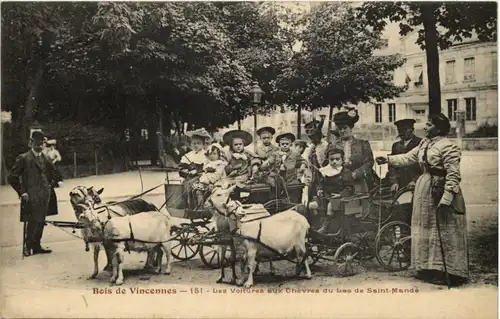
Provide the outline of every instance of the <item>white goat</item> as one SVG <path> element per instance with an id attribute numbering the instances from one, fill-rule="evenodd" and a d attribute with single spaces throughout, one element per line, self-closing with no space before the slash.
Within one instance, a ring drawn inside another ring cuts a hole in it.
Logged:
<path id="1" fill-rule="evenodd" d="M 123 282 L 123 266 L 124 254 L 125 250 L 139 252 L 150 252 L 154 249 L 158 250 L 158 273 L 170 274 L 171 270 L 170 226 L 168 217 L 160 212 L 156 211 L 146 212 L 128 216 L 111 218 L 105 209 L 98 212 L 93 209 L 92 205 L 80 205 L 83 211 L 78 218 L 92 233 L 100 233 L 102 238 L 110 252 L 112 256 L 113 272 L 110 282 L 120 286 Z M 94 271 L 93 278 L 98 272 L 98 262 L 99 248 L 94 251 Z M 163 268 L 162 261 L 162 252 L 165 253 L 167 261 L 166 269 Z"/>
<path id="2" fill-rule="evenodd" d="M 241 220 L 246 214 L 244 207 L 236 201 L 232 201 L 228 198 L 237 186 L 233 186 L 226 189 L 220 188 L 216 189 L 210 197 L 209 201 L 214 207 L 218 213 L 230 219 L 234 216 L 236 231 L 235 241 L 237 242 L 237 246 L 242 246 L 245 252 L 242 265 L 242 272 L 246 267 L 249 273 L 248 278 L 244 284 L 245 289 L 253 286 L 253 273 L 257 264 L 257 259 L 284 259 L 285 256 L 290 257 L 290 253 L 295 254 L 296 270 L 296 275 L 299 276 L 304 264 L 307 279 L 312 277 L 306 256 L 306 238 L 310 225 L 305 217 L 293 210 L 288 210 L 269 217 L 247 221 Z M 236 278 L 233 263 L 233 278 Z M 242 280 L 237 283 L 242 284 Z"/>

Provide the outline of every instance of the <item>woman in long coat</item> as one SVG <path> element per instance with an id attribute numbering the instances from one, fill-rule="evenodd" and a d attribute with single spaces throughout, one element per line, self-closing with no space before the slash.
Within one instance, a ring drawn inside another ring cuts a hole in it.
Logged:
<path id="1" fill-rule="evenodd" d="M 359 119 L 357 110 L 353 109 L 346 111 L 339 112 L 334 115 L 334 120 L 339 137 L 335 139 L 331 146 L 344 151 L 344 167 L 352 172 L 352 176 L 354 183 L 355 193 L 368 193 L 373 185 L 373 175 L 372 175 L 374 163 L 373 153 L 370 145 L 368 141 L 359 139 L 353 136 L 352 130 L 355 124 Z M 364 213 L 368 212 L 369 206 L 367 201 L 362 201 L 362 208 Z"/>
<path id="2" fill-rule="evenodd" d="M 449 120 L 442 114 L 430 117 L 425 128 L 426 136 L 417 147 L 405 154 L 376 158 L 379 164 L 388 163 L 395 166 L 407 166 L 418 162 L 424 173 L 417 179 L 413 199 L 413 207 L 411 231 L 411 265 L 417 272 L 417 278 L 436 283 L 443 283 L 445 279 L 444 265 L 442 256 L 444 253 L 447 271 L 452 285 L 456 286 L 467 282 L 469 275 L 466 214 L 465 216 L 465 204 L 459 184 L 461 179 L 460 168 L 461 150 L 446 137 L 450 129 Z M 441 251 L 439 234 L 443 244 L 443 251 Z"/>

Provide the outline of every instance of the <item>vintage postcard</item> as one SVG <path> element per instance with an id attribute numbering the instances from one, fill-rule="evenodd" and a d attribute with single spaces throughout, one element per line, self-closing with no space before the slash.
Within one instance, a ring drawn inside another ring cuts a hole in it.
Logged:
<path id="1" fill-rule="evenodd" d="M 498 123 L 497 2 L 491 2 L 189 1 L 119 2 L 1 2 L 1 54 L 0 287 L 0 317 L 11 318 L 465 318 L 489 319 L 498 317 Z"/>

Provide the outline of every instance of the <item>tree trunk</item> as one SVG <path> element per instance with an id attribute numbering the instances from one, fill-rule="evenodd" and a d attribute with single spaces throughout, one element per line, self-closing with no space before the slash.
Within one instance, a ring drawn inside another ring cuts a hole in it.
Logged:
<path id="1" fill-rule="evenodd" d="M 425 47 L 427 62 L 428 91 L 429 99 L 429 115 L 441 113 L 441 100 L 440 87 L 439 64 L 438 42 L 437 40 L 436 17 L 434 13 L 435 4 L 429 2 L 421 5 L 421 11 L 424 30 Z"/>
<path id="2" fill-rule="evenodd" d="M 333 110 L 335 106 L 334 105 L 330 105 L 329 110 L 329 114 L 328 119 L 329 117 L 328 124 L 327 141 L 330 141 L 331 135 L 332 124 L 333 116 Z"/>
<path id="3" fill-rule="evenodd" d="M 302 108 L 301 105 L 298 105 L 297 114 L 297 138 L 299 139 L 301 138 L 301 134 L 302 116 L 301 112 Z"/>
<path id="4" fill-rule="evenodd" d="M 29 138 L 29 134 L 30 126 L 33 122 L 34 118 L 34 113 L 38 103 L 39 92 L 43 77 L 44 71 L 45 62 L 43 60 L 38 67 L 36 72 L 29 84 L 29 93 L 26 100 L 25 107 L 25 112 L 22 121 L 22 128 L 21 132 L 23 141 L 27 143 Z"/>

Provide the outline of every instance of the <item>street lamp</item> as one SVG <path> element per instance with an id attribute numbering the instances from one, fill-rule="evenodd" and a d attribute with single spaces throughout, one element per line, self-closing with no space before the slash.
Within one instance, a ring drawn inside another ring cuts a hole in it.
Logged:
<path id="1" fill-rule="evenodd" d="M 262 89 L 259 86 L 257 82 L 253 82 L 251 88 L 249 92 L 251 94 L 251 98 L 253 106 L 254 120 L 254 132 L 253 136 L 254 144 L 254 150 L 256 153 L 257 143 L 257 105 L 260 104 L 263 93 Z"/>

